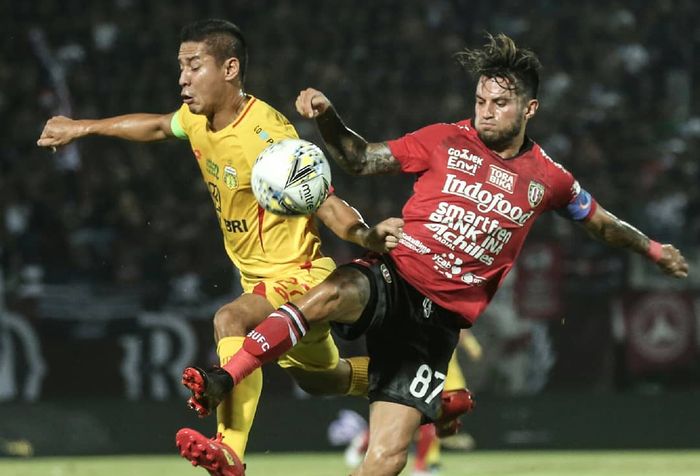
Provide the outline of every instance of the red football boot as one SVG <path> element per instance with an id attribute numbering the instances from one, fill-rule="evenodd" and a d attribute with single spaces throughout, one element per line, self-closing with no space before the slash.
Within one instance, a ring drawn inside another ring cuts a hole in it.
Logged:
<path id="1" fill-rule="evenodd" d="M 192 429 L 184 428 L 178 431 L 176 435 L 176 444 L 181 456 L 191 462 L 192 466 L 200 466 L 204 468 L 213 476 L 245 476 L 245 466 L 240 460 L 236 454 L 229 446 L 222 442 L 222 436 L 220 433 L 214 438 L 209 439 L 200 433 Z"/>
<path id="2" fill-rule="evenodd" d="M 204 417 L 210 414 L 233 388 L 233 381 L 231 377 L 225 370 L 220 367 L 213 367 L 207 370 L 196 367 L 188 367 L 183 371 L 182 384 L 192 392 L 192 396 L 187 401 L 188 406 L 197 413 L 199 417 Z"/>
<path id="3" fill-rule="evenodd" d="M 475 406 L 475 402 L 470 391 L 466 389 L 458 389 L 460 390 L 446 391 L 441 394 L 442 405 L 440 418 L 435 423 L 438 437 L 444 437 L 454 435 L 459 431 L 461 424 L 459 417 L 465 413 L 471 412 Z"/>

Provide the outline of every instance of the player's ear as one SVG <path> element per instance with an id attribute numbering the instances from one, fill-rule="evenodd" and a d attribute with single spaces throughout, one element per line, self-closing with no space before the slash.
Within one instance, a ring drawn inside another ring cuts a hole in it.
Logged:
<path id="1" fill-rule="evenodd" d="M 239 76 L 240 70 L 240 64 L 238 58 L 232 57 L 226 60 L 224 64 L 224 71 L 226 80 L 232 80 Z"/>
<path id="2" fill-rule="evenodd" d="M 531 99 L 526 103 L 525 112 L 525 118 L 527 119 L 531 119 L 535 114 L 539 106 L 539 103 L 537 99 Z"/>

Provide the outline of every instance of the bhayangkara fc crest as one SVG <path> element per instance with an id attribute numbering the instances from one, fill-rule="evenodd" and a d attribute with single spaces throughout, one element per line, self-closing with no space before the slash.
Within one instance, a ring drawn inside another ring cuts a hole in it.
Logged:
<path id="1" fill-rule="evenodd" d="M 238 186 L 238 181 L 237 172 L 235 168 L 228 165 L 224 167 L 224 175 L 223 177 L 225 185 L 230 189 L 236 189 Z"/>
<path id="2" fill-rule="evenodd" d="M 534 208 L 538 206 L 541 202 L 544 196 L 545 189 L 543 185 L 538 182 L 531 180 L 529 185 L 528 192 L 528 201 L 531 207 Z"/>

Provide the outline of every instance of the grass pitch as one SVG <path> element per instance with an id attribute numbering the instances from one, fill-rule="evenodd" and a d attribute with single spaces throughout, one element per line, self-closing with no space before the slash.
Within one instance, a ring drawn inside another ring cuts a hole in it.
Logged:
<path id="1" fill-rule="evenodd" d="M 593 476 L 633 476 L 647 475 L 670 476 L 700 476 L 700 451 L 632 451 L 558 452 L 530 451 L 515 452 L 478 451 L 470 453 L 443 453 L 443 466 L 439 476 Z M 69 457 L 53 458 L 45 457 L 22 459 L 0 459 L 0 476 L 115 476 L 119 475 L 140 476 L 154 475 L 161 476 L 205 476 L 206 472 L 199 468 L 193 468 L 177 456 L 105 456 L 101 457 Z M 249 454 L 247 476 L 321 476 L 346 475 L 350 472 L 344 465 L 342 455 L 334 453 L 272 454 L 258 454 Z M 401 475 L 410 475 L 410 463 Z"/>

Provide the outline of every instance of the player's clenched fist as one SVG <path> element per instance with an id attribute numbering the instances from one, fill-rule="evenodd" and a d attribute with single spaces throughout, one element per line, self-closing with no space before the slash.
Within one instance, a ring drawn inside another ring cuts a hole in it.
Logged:
<path id="1" fill-rule="evenodd" d="M 662 247 L 662 253 L 661 257 L 657 263 L 658 266 L 667 274 L 677 278 L 684 278 L 688 276 L 689 266 L 685 258 L 677 248 L 670 244 L 664 244 Z"/>
<path id="2" fill-rule="evenodd" d="M 400 218 L 395 217 L 391 217 L 380 222 L 369 230 L 365 242 L 365 247 L 371 250 L 386 253 L 397 247 L 403 234 L 404 221 Z"/>
<path id="3" fill-rule="evenodd" d="M 79 121 L 73 120 L 64 116 L 54 116 L 46 124 L 36 144 L 43 147 L 53 147 L 65 145 L 82 136 L 82 127 Z"/>
<path id="4" fill-rule="evenodd" d="M 324 113 L 331 105 L 329 99 L 321 92 L 312 88 L 307 88 L 299 93 L 295 105 L 297 110 L 301 116 L 308 118 L 314 118 Z"/>

